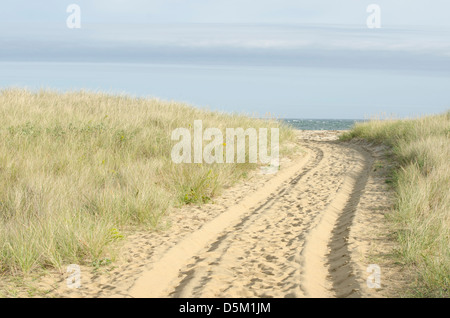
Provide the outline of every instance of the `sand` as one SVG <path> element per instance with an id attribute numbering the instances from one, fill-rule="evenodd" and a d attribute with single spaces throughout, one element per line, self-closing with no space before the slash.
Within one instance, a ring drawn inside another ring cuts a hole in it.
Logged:
<path id="1" fill-rule="evenodd" d="M 384 180 L 387 167 L 384 161 L 385 148 L 359 143 L 337 142 L 338 131 L 299 131 L 297 144 L 301 150 L 292 159 L 282 158 L 280 171 L 272 176 L 256 172 L 247 180 L 227 189 L 211 203 L 201 206 L 186 206 L 170 213 L 165 221 L 171 226 L 158 232 L 143 231 L 132 233 L 123 245 L 114 264 L 96 271 L 86 266 L 81 267 L 81 288 L 69 289 L 66 284 L 66 274 L 51 273 L 39 282 L 39 289 L 52 289 L 48 295 L 54 297 L 384 297 L 392 295 L 397 285 L 395 267 L 377 256 L 389 252 L 394 248 L 390 242 L 384 216 L 390 210 L 392 195 Z M 382 267 L 381 288 L 369 288 L 367 281 L 370 274 L 367 269 L 371 263 Z"/>

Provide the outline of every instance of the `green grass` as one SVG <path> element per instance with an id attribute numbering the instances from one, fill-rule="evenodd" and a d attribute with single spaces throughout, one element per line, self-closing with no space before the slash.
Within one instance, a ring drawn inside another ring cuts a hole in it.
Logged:
<path id="1" fill-rule="evenodd" d="M 176 128 L 192 126 L 195 119 L 203 119 L 203 129 L 216 126 L 224 132 L 227 127 L 280 128 L 280 144 L 293 139 L 293 131 L 274 120 L 260 120 L 237 114 L 227 114 L 202 110 L 181 103 L 81 91 L 64 93 L 48 91 L 33 92 L 19 89 L 9 89 L 0 91 L 0 275 L 21 275 L 45 268 L 60 268 L 70 263 L 103 265 L 116 241 L 122 239 L 124 230 L 134 226 L 151 230 L 161 229 L 165 215 L 183 204 L 208 202 L 225 187 L 232 184 L 257 167 L 257 164 L 174 164 L 171 159 L 171 149 L 176 142 L 171 140 L 171 132 Z"/>
<path id="2" fill-rule="evenodd" d="M 421 297 L 450 297 L 450 160 L 450 111 L 444 114 L 408 120 L 373 120 L 369 122 L 356 124 L 352 130 L 340 137 L 344 140 L 355 138 L 361 138 L 374 142 L 386 144 L 391 147 L 392 157 L 396 166 L 389 179 L 396 192 L 396 203 L 393 212 L 388 216 L 396 231 L 396 238 L 399 244 L 398 261 L 407 266 L 410 271 L 414 273 L 414 279 L 413 290 L 405 291 L 405 295 Z"/>

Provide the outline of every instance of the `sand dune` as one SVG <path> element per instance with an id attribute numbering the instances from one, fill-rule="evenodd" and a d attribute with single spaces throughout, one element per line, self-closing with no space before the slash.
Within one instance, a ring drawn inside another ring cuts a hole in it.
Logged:
<path id="1" fill-rule="evenodd" d="M 298 144 L 305 151 L 294 160 L 282 159 L 280 172 L 275 175 L 264 175 L 256 174 L 246 181 L 226 190 L 224 194 L 213 203 L 202 206 L 187 206 L 169 216 L 170 230 L 154 233 L 136 233 L 132 235 L 122 249 L 122 260 L 116 268 L 103 273 L 94 273 L 87 268 L 83 269 L 82 288 L 69 290 L 61 282 L 52 293 L 58 297 L 377 297 L 385 295 L 385 289 L 369 289 L 366 283 L 370 254 L 382 245 L 373 246 L 373 238 L 379 236 L 384 214 L 389 208 L 389 195 L 381 176 L 374 173 L 373 166 L 376 159 L 382 157 L 383 149 L 336 141 L 338 132 L 318 132 L 306 131 L 298 134 Z M 390 277 L 385 273 L 383 280 Z"/>

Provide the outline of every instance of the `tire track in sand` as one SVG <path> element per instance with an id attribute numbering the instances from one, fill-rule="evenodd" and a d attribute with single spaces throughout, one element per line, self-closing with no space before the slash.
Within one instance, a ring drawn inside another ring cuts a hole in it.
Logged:
<path id="1" fill-rule="evenodd" d="M 309 154 L 295 165 L 277 174 L 271 183 L 217 217 L 173 247 L 138 279 L 128 293 L 134 297 L 285 297 L 332 296 L 343 295 L 332 290 L 339 284 L 333 282 L 343 277 L 346 284 L 354 289 L 351 272 L 343 273 L 350 270 L 349 261 L 337 257 L 345 251 L 345 236 L 352 219 L 353 208 L 364 188 L 364 174 L 368 170 L 370 158 L 362 149 L 336 142 L 324 142 L 302 141 L 301 146 L 309 150 Z"/>

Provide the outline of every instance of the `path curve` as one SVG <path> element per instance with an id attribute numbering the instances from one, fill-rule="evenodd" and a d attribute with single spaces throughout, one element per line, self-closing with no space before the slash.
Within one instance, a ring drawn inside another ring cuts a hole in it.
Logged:
<path id="1" fill-rule="evenodd" d="M 287 169 L 281 171 L 262 187 L 184 238 L 165 252 L 158 260 L 145 269 L 127 292 L 132 297 L 339 297 L 356 296 L 359 289 L 352 271 L 348 247 L 346 243 L 358 201 L 364 190 L 373 161 L 371 154 L 358 145 L 333 141 L 299 140 L 300 145 L 308 154 Z"/>

